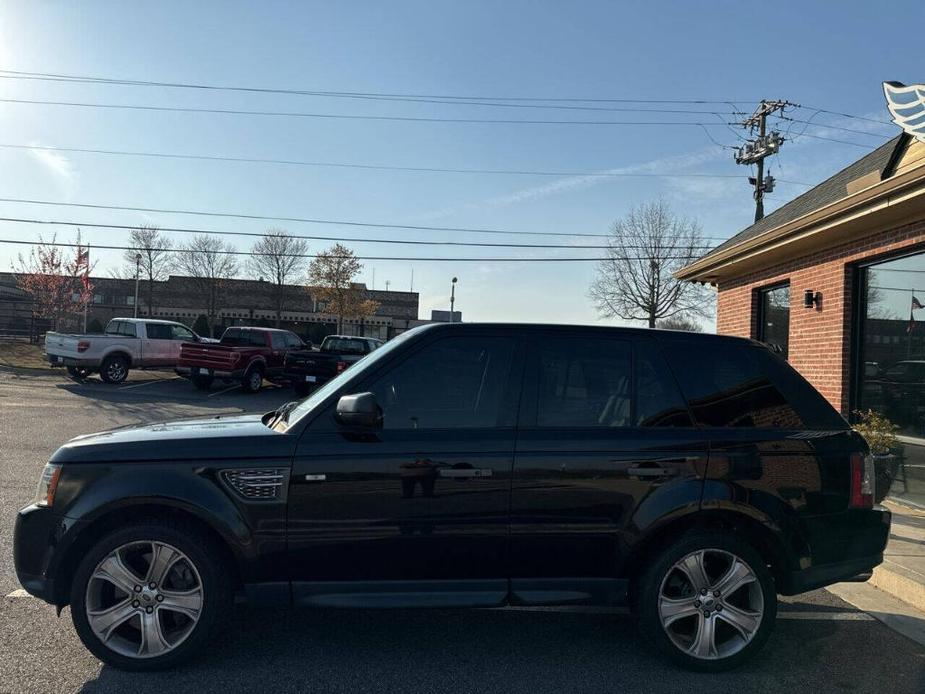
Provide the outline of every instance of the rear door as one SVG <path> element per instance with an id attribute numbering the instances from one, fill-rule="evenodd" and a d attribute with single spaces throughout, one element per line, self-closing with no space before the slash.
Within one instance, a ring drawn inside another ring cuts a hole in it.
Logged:
<path id="1" fill-rule="evenodd" d="M 622 600 L 627 585 L 617 580 L 623 561 L 639 535 L 665 516 L 697 510 L 708 449 L 704 439 L 693 425 L 685 403 L 653 340 L 641 340 L 599 332 L 552 333 L 535 341 L 529 352 L 516 449 L 512 496 L 511 543 L 512 592 L 518 600 L 529 603 L 585 601 L 606 602 Z"/>
<path id="2" fill-rule="evenodd" d="M 135 328 L 140 328 L 145 331 L 146 338 L 139 342 L 144 342 L 146 348 L 142 360 L 144 366 L 161 366 L 173 364 L 173 358 L 174 344 L 170 325 L 163 323 L 147 323 L 145 324 L 135 324 Z"/>

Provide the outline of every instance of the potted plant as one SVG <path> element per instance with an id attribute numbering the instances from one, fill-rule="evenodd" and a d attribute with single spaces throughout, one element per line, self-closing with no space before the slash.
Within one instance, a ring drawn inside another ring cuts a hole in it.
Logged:
<path id="1" fill-rule="evenodd" d="M 861 434 L 868 444 L 875 463 L 875 503 L 880 503 L 887 495 L 898 471 L 899 458 L 894 452 L 900 445 L 895 433 L 900 428 L 883 415 L 872 410 L 856 411 L 857 423 L 853 426 L 854 430 Z"/>

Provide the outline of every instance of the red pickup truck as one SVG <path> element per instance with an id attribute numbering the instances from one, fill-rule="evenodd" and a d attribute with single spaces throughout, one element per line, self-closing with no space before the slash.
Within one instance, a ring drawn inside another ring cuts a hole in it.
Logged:
<path id="1" fill-rule="evenodd" d="M 218 343 L 184 343 L 181 347 L 176 373 L 191 380 L 197 388 L 207 390 L 216 378 L 228 381 L 240 381 L 243 389 L 248 392 L 258 392 L 264 379 L 272 381 L 282 378 L 285 356 L 289 350 L 302 349 L 306 346 L 298 336 L 290 331 L 267 328 L 245 327 L 231 327 L 226 330 Z"/>

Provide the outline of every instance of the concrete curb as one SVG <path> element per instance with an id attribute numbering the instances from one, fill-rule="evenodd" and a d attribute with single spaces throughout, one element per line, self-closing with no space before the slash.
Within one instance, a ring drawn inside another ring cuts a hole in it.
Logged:
<path id="1" fill-rule="evenodd" d="M 883 563 L 875 569 L 871 578 L 868 583 L 919 610 L 925 612 L 925 577 L 915 572 L 898 565 L 886 558 Z"/>

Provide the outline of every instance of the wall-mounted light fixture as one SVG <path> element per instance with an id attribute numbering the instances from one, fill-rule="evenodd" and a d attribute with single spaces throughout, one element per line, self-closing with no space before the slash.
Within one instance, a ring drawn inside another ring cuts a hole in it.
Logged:
<path id="1" fill-rule="evenodd" d="M 809 290 L 804 290 L 803 297 L 803 304 L 804 308 L 820 307 L 821 303 L 821 293 Z"/>

